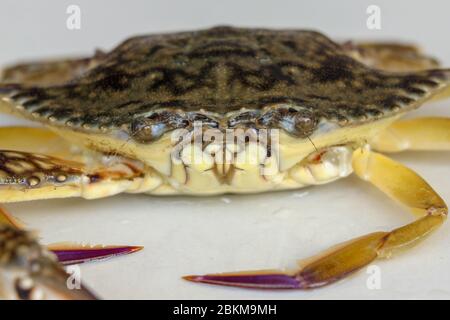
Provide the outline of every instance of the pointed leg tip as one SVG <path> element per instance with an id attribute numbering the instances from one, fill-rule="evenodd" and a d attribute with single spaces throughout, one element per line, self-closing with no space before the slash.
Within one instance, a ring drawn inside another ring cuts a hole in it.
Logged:
<path id="1" fill-rule="evenodd" d="M 244 288 L 267 289 L 305 289 L 304 285 L 294 276 L 280 273 L 276 274 L 252 273 L 245 273 L 241 274 L 237 273 L 231 274 L 218 274 L 196 275 L 192 275 L 184 276 L 183 279 L 191 282 L 202 283 L 217 285 L 239 287 Z"/>
<path id="2" fill-rule="evenodd" d="M 98 250 L 98 253 L 103 255 L 106 257 L 110 257 L 126 255 L 130 254 L 135 253 L 144 249 L 144 247 L 142 246 L 108 246 Z"/>
<path id="3" fill-rule="evenodd" d="M 187 276 L 183 276 L 182 279 L 192 282 L 201 282 L 201 280 L 202 276 L 196 275 L 189 275 Z"/>
<path id="4" fill-rule="evenodd" d="M 215 279 L 220 277 L 220 275 L 216 276 L 217 275 L 189 275 L 187 276 L 183 276 L 182 279 L 183 279 L 190 282 L 200 283 L 219 284 L 214 282 L 219 279 Z"/>
<path id="5" fill-rule="evenodd" d="M 93 261 L 97 261 L 134 253 L 140 251 L 145 247 L 141 246 L 118 246 L 96 247 L 91 248 L 82 246 L 70 246 L 68 247 L 52 247 L 51 249 L 57 256 L 60 262 L 67 265 L 83 263 Z"/>
<path id="6" fill-rule="evenodd" d="M 129 247 L 124 247 L 128 249 L 128 253 L 134 253 L 140 251 L 144 249 L 144 246 L 127 246 Z"/>

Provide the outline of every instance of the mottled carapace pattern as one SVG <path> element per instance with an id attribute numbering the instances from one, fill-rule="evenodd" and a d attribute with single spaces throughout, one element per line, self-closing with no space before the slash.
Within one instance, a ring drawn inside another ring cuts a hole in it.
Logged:
<path id="1" fill-rule="evenodd" d="M 195 119 L 206 120 L 220 127 L 250 126 L 276 128 L 284 128 L 283 121 L 296 121 L 295 114 L 301 112 L 301 122 L 306 114 L 316 123 L 323 119 L 345 126 L 357 122 L 366 122 L 418 106 L 429 96 L 448 83 L 450 77 L 448 70 L 435 70 L 398 74 L 374 70 L 351 58 L 342 47 L 317 32 L 297 30 L 276 30 L 217 27 L 199 31 L 136 37 L 129 39 L 107 54 L 96 54 L 88 64 L 83 60 L 84 72 L 77 66 L 74 78 L 68 82 L 52 86 L 20 84 L 4 84 L 0 91 L 7 95 L 12 109 L 16 107 L 24 115 L 57 126 L 72 127 L 78 130 L 107 131 L 113 129 L 132 130 L 134 120 L 151 118 L 172 128 L 189 126 Z M 306 135 L 300 131 L 299 136 Z"/>
<path id="2" fill-rule="evenodd" d="M 67 185 L 79 186 L 83 183 L 95 184 L 103 181 L 114 180 L 122 180 L 138 178 L 143 175 L 142 171 L 131 162 L 123 161 L 115 163 L 110 162 L 109 166 L 99 166 L 89 169 L 85 164 L 68 160 L 64 160 L 47 155 L 7 150 L 0 150 L 0 189 L 5 188 L 31 189 L 49 186 L 59 187 Z"/>
<path id="3" fill-rule="evenodd" d="M 59 185 L 71 183 L 78 183 L 85 167 L 81 164 L 44 155 L 13 151 L 0 150 L 0 189 L 3 187 L 30 188 L 41 187 L 45 185 Z"/>

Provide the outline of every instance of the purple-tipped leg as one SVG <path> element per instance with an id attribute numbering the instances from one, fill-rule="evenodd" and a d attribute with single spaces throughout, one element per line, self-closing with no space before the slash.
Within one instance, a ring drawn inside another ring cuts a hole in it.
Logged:
<path id="1" fill-rule="evenodd" d="M 47 249 L 53 252 L 57 257 L 59 262 L 64 265 L 71 265 L 94 261 L 103 260 L 110 258 L 133 253 L 144 249 L 140 246 L 87 246 L 71 243 L 65 243 L 63 244 L 56 244 L 47 246 Z M 0 225 L 3 224 L 21 230 L 23 229 L 22 225 L 11 215 L 4 208 L 0 207 Z"/>
<path id="2" fill-rule="evenodd" d="M 120 246 L 90 247 L 71 245 L 66 245 L 58 247 L 54 246 L 50 246 L 49 248 L 58 258 L 59 262 L 64 265 L 68 265 L 79 264 L 93 261 L 104 260 L 110 258 L 133 253 L 139 251 L 144 248 L 140 246 Z"/>
<path id="3" fill-rule="evenodd" d="M 378 255 L 378 250 L 384 243 L 389 233 L 383 232 L 376 232 L 362 237 L 351 240 L 329 249 L 314 257 L 304 260 L 299 263 L 298 269 L 288 272 L 284 272 L 280 270 L 258 271 L 251 271 L 235 273 L 212 274 L 197 276 L 190 276 L 184 277 L 185 280 L 196 282 L 237 287 L 261 289 L 310 289 L 320 287 L 337 281 L 371 263 Z"/>
<path id="4" fill-rule="evenodd" d="M 196 276 L 187 276 L 183 278 L 188 281 L 226 286 L 231 286 L 244 288 L 267 289 L 301 289 L 305 288 L 304 283 L 294 275 L 274 272 L 275 273 L 259 273 L 249 274 L 245 273 L 241 274 L 236 273 L 228 274 L 216 274 Z"/>

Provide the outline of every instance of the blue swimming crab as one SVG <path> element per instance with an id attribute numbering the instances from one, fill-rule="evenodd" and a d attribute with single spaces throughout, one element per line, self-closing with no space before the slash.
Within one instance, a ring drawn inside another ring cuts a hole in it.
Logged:
<path id="1" fill-rule="evenodd" d="M 140 36 L 128 39 L 110 52 L 97 51 L 92 57 L 45 61 L 16 65 L 3 69 L 0 87 L 0 111 L 34 121 L 42 127 L 0 127 L 0 199 L 2 203 L 69 197 L 92 199 L 124 193 L 203 195 L 266 192 L 324 184 L 355 174 L 405 206 L 418 218 L 414 222 L 392 230 L 376 232 L 345 242 L 301 263 L 296 270 L 253 271 L 186 276 L 186 280 L 218 285 L 271 289 L 310 289 L 332 283 L 380 258 L 387 257 L 418 242 L 444 222 L 448 212 L 446 204 L 428 183 L 411 170 L 382 154 L 407 150 L 450 150 L 450 119 L 437 117 L 402 120 L 402 117 L 431 99 L 446 98 L 450 91 L 450 69 L 441 69 L 436 60 L 425 55 L 413 45 L 382 42 L 335 42 L 318 32 L 303 30 L 281 30 L 217 27 L 204 30 Z M 0 294 L 7 298 L 96 298 L 88 289 L 72 291 L 66 288 L 67 275 L 61 265 L 65 263 L 77 263 L 136 251 L 141 247 L 125 246 L 109 246 L 101 248 L 65 247 L 45 247 L 3 210 L 0 222 Z M 242 132 L 244 138 L 223 139 L 226 133 Z M 263 131 L 277 134 L 260 135 Z"/>

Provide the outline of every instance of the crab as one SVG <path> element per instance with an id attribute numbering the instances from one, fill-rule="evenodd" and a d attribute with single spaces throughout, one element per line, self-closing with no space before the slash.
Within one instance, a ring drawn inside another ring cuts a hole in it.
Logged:
<path id="1" fill-rule="evenodd" d="M 222 27 L 176 33 L 149 35 L 130 38 L 108 53 L 98 51 L 91 57 L 20 64 L 4 69 L 0 85 L 0 111 L 34 121 L 42 127 L 4 127 L 0 129 L 0 203 L 69 197 L 98 198 L 124 193 L 139 193 L 157 195 L 212 195 L 228 193 L 242 194 L 296 189 L 331 182 L 354 173 L 409 209 L 417 218 L 414 222 L 392 230 L 376 232 L 345 242 L 300 263 L 297 269 L 252 271 L 185 276 L 185 280 L 218 285 L 270 289 L 311 289 L 332 283 L 381 258 L 385 258 L 420 241 L 444 222 L 448 211 L 443 199 L 418 174 L 382 154 L 410 150 L 450 150 L 450 119 L 433 117 L 404 120 L 400 118 L 432 99 L 443 99 L 450 93 L 450 69 L 440 69 L 437 61 L 425 55 L 416 46 L 393 43 L 335 42 L 318 32 L 303 30 L 280 30 Z M 35 235 L 25 230 L 4 211 L 0 226 L 0 280 L 3 296 L 10 298 L 96 298 L 87 288 L 73 292 L 65 288 L 67 276 L 60 264 L 68 261 L 74 263 L 136 251 L 139 247 L 111 246 L 100 252 L 95 248 L 48 248 L 40 245 Z"/>

